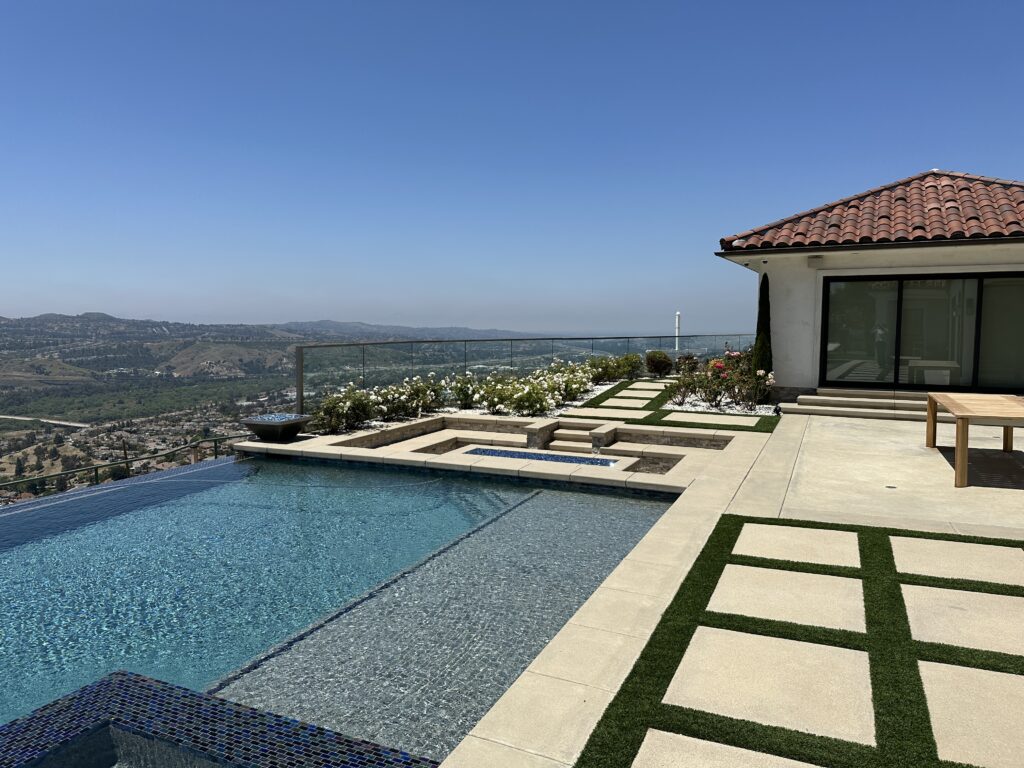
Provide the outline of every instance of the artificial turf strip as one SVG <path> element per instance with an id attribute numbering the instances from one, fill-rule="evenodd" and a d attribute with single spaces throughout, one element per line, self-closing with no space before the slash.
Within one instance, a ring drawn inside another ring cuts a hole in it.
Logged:
<path id="1" fill-rule="evenodd" d="M 962 768 L 964 764 L 938 759 L 918 663 L 918 659 L 1024 675 L 1024 657 L 912 640 L 900 583 L 911 578 L 896 571 L 889 535 L 895 535 L 1020 547 L 1021 542 L 806 521 L 722 516 L 635 665 L 588 740 L 575 768 L 629 768 L 649 727 L 833 768 Z M 869 657 L 877 748 L 660 703 L 698 625 L 867 651 Z M 726 564 L 730 562 L 807 572 L 863 578 L 867 633 L 851 632 L 707 611 L 706 607 Z M 818 565 L 731 555 L 743 524 L 749 523 L 857 532 L 862 568 Z M 979 584 L 940 578 L 941 586 Z"/>
<path id="2" fill-rule="evenodd" d="M 663 410 L 655 411 L 641 419 L 626 419 L 624 423 L 642 426 L 659 427 L 679 427 L 683 429 L 726 429 L 733 432 L 760 432 L 767 433 L 775 431 L 781 416 L 762 416 L 757 423 L 749 427 L 744 424 L 700 424 L 693 422 L 665 421 L 665 417 L 671 414 L 678 414 L 678 411 Z M 601 421 L 601 416 L 567 416 L 566 419 L 588 419 L 592 421 Z M 591 408 L 589 400 L 578 408 Z M 613 421 L 621 421 L 617 419 Z"/>
<path id="3" fill-rule="evenodd" d="M 863 577 L 863 586 L 872 689 L 875 711 L 876 744 L 887 766 L 918 766 L 933 765 L 939 760 L 907 614 L 896 570 L 892 548 L 887 535 L 870 529 L 861 531 L 858 536 Z"/>
<path id="4" fill-rule="evenodd" d="M 615 384 L 605 391 L 586 401 L 578 407 L 585 408 L 594 407 L 598 407 L 607 400 L 613 397 L 633 383 L 635 380 L 624 380 Z"/>

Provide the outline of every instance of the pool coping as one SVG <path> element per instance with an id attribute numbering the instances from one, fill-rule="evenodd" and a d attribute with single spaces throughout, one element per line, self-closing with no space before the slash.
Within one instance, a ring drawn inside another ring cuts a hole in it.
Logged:
<path id="1" fill-rule="evenodd" d="M 547 645 L 454 750 L 441 762 L 441 768 L 475 768 L 481 765 L 500 765 L 506 768 L 567 768 L 574 764 L 609 703 L 613 699 L 720 518 L 729 505 L 774 433 L 732 432 L 733 439 L 700 473 Z"/>
<path id="2" fill-rule="evenodd" d="M 529 437 L 531 429 L 553 429 L 552 422 L 562 424 L 562 429 L 575 428 L 593 432 L 605 429 L 620 429 L 658 439 L 687 439 L 699 444 L 722 443 L 723 447 L 713 449 L 715 453 L 727 454 L 732 446 L 742 444 L 753 435 L 763 435 L 761 442 L 767 439 L 766 433 L 726 430 L 710 430 L 657 426 L 626 426 L 614 419 L 528 419 L 498 416 L 430 416 L 380 430 L 367 430 L 344 435 L 306 436 L 289 443 L 273 443 L 261 441 L 242 441 L 231 446 L 236 453 L 311 458 L 490 474 L 541 480 L 555 480 L 578 485 L 613 486 L 678 494 L 683 492 L 709 461 L 701 452 L 707 446 L 690 448 L 693 458 L 684 455 L 677 465 L 664 474 L 629 471 L 629 456 L 622 456 L 616 467 L 596 467 L 547 461 L 463 455 L 468 445 L 536 448 L 522 445 L 522 436 L 510 431 L 485 432 L 471 429 L 473 425 L 495 426 L 506 429 L 519 429 Z M 422 449 L 453 438 L 467 444 L 443 454 L 422 453 Z M 363 447 L 359 443 L 367 440 L 384 443 L 376 447 Z M 430 425 L 438 428 L 424 433 L 419 430 Z M 458 428 L 446 427 L 449 418 Z M 544 448 L 547 452 L 574 455 Z M 389 433 L 396 437 L 387 443 Z M 652 444 L 651 448 L 666 447 Z"/>

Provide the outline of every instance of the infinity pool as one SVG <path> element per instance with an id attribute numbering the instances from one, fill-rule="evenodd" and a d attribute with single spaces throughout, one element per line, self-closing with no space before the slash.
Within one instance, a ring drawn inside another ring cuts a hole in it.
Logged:
<path id="1" fill-rule="evenodd" d="M 116 669 L 126 669 L 200 690 L 223 674 L 529 495 L 531 488 L 473 479 L 326 467 L 311 463 L 224 462 L 198 470 L 47 499 L 0 513 L 0 722 L 5 722 Z"/>

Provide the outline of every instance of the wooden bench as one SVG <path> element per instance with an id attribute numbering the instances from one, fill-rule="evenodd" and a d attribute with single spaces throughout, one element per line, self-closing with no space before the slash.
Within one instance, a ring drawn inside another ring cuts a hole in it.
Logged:
<path id="1" fill-rule="evenodd" d="M 926 447 L 936 447 L 937 415 L 939 405 L 954 416 L 956 425 L 955 450 L 955 488 L 968 486 L 968 446 L 970 421 L 1003 427 L 1003 451 L 1013 451 L 1013 430 L 1015 426 L 1024 427 L 1024 398 L 1009 395 L 958 393 L 928 393 L 926 429 Z"/>

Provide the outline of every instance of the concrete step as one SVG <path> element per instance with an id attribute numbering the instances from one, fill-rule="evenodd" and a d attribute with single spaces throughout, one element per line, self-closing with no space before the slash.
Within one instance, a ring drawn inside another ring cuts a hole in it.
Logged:
<path id="1" fill-rule="evenodd" d="M 911 411 L 925 411 L 927 406 L 926 400 L 898 399 L 894 400 L 875 398 L 846 397 L 815 395 L 800 395 L 797 399 L 798 405 L 830 407 L 880 409 Z"/>
<path id="2" fill-rule="evenodd" d="M 914 400 L 927 401 L 927 392 L 918 391 L 874 389 L 817 388 L 816 392 L 818 396 L 863 398 L 893 400 Z"/>
<path id="3" fill-rule="evenodd" d="M 548 450 L 555 451 L 590 454 L 592 451 L 590 444 L 585 444 L 574 441 L 564 441 L 554 440 L 547 447 Z"/>
<path id="4" fill-rule="evenodd" d="M 872 419 L 904 420 L 922 422 L 926 421 L 926 413 L 922 411 L 915 411 L 880 408 L 875 409 L 858 407 L 848 408 L 842 407 L 806 405 L 795 403 L 782 403 L 783 414 L 831 416 Z M 955 420 L 951 415 L 944 413 L 938 413 L 938 420 L 943 423 L 951 423 Z"/>
<path id="5" fill-rule="evenodd" d="M 556 429 L 553 434 L 553 438 L 557 441 L 567 441 L 585 443 L 589 446 L 591 443 L 591 438 L 588 431 L 565 429 Z"/>

